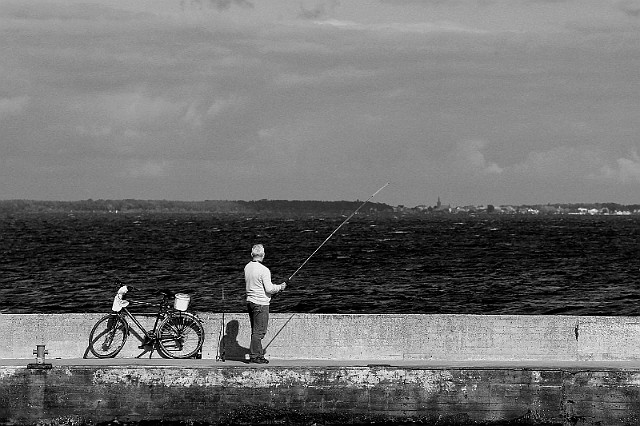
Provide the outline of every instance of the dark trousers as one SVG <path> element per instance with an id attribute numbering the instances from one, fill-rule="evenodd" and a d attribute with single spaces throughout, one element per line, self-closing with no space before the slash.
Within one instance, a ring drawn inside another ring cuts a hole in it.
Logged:
<path id="1" fill-rule="evenodd" d="M 250 358 L 256 358 L 263 357 L 264 353 L 262 345 L 262 340 L 266 334 L 269 317 L 269 305 L 259 305 L 248 301 L 247 306 L 251 327 L 251 338 L 249 352 Z"/>

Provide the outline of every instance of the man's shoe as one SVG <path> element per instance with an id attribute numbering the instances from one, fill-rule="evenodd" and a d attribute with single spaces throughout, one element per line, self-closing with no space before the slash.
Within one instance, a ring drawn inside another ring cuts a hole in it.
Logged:
<path id="1" fill-rule="evenodd" d="M 268 364 L 269 362 L 268 360 L 263 357 L 257 357 L 255 358 L 250 358 L 249 362 L 251 363 L 264 364 Z"/>

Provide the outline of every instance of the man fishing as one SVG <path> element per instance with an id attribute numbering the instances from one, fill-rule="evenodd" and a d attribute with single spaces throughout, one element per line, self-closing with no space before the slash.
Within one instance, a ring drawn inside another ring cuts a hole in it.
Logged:
<path id="1" fill-rule="evenodd" d="M 264 351 L 262 345 L 262 340 L 266 334 L 268 325 L 269 315 L 269 306 L 272 295 L 285 289 L 287 285 L 286 281 L 280 285 L 272 283 L 270 270 L 262 264 L 265 254 L 264 248 L 262 244 L 257 244 L 252 247 L 251 254 L 252 261 L 245 266 L 244 270 L 247 298 L 247 307 L 249 315 L 251 327 L 250 358 L 249 363 L 268 364 L 268 360 L 264 358 Z"/>
<path id="2" fill-rule="evenodd" d="M 367 203 L 384 188 L 391 183 L 387 182 L 366 200 L 329 235 L 320 245 L 283 284 L 277 285 L 272 284 L 270 270 L 261 263 L 265 256 L 264 248 L 261 244 L 253 245 L 251 253 L 252 261 L 245 266 L 245 276 L 248 310 L 251 324 L 250 363 L 268 364 L 268 360 L 264 359 L 264 351 L 262 345 L 262 340 L 266 334 L 268 323 L 269 304 L 272 295 L 285 289 L 287 284 L 331 237 L 344 225 Z"/>

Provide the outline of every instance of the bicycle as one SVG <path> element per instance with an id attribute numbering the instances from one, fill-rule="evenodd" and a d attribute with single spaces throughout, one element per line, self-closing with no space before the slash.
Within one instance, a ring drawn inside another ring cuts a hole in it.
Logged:
<path id="1" fill-rule="evenodd" d="M 114 300 L 113 312 L 99 319 L 92 329 L 89 338 L 89 349 L 97 358 L 108 358 L 115 357 L 123 348 L 132 329 L 127 320 L 128 317 L 142 332 L 144 336 L 144 340 L 138 348 L 146 350 L 139 357 L 147 351 L 157 350 L 163 357 L 181 359 L 192 358 L 198 356 L 204 342 L 205 334 L 201 320 L 193 313 L 187 312 L 189 300 L 188 296 L 179 293 L 175 294 L 168 291 L 158 291 L 163 297 L 159 304 L 123 299 L 132 286 L 121 286 Z M 148 331 L 127 308 L 128 304 L 152 306 L 158 307 L 153 328 Z"/>

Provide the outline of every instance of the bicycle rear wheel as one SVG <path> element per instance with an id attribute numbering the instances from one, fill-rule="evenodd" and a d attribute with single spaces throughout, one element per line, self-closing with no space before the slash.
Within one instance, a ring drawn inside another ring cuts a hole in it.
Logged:
<path id="1" fill-rule="evenodd" d="M 158 334 L 158 345 L 162 354 L 170 358 L 191 358 L 197 355 L 204 342 L 204 329 L 200 321 L 195 315 L 185 312 L 178 312 L 170 315 L 161 323 Z"/>
<path id="2" fill-rule="evenodd" d="M 99 320 L 94 326 L 89 337 L 89 347 L 91 352 L 98 358 L 108 358 L 116 356 L 122 349 L 127 339 L 129 330 L 128 325 L 123 318 L 116 314 L 108 314 Z"/>

